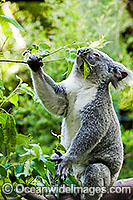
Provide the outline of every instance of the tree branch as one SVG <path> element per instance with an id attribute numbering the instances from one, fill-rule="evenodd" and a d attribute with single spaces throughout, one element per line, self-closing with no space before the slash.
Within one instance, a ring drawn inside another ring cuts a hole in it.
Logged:
<path id="1" fill-rule="evenodd" d="M 16 60 L 12 60 L 0 59 L 0 62 L 5 62 L 16 63 L 27 64 L 27 62 L 26 61 Z"/>
<path id="2" fill-rule="evenodd" d="M 28 64 L 27 61 L 16 60 L 12 60 L 0 59 L 0 62 L 4 62 L 13 63 Z M 60 61 L 65 59 L 65 57 L 63 58 L 51 60 L 43 61 L 43 63 L 47 63 Z"/>

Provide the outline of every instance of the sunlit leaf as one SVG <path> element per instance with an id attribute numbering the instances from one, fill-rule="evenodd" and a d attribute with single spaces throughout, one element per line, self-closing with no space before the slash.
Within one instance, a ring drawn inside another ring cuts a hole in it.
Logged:
<path id="1" fill-rule="evenodd" d="M 4 99 L 3 98 L 3 92 L 0 88 L 0 98 Z"/>
<path id="2" fill-rule="evenodd" d="M 19 101 L 18 96 L 17 94 L 14 95 L 8 100 L 17 107 L 18 107 L 18 99 Z"/>
<path id="3" fill-rule="evenodd" d="M 32 150 L 33 150 L 38 159 L 39 161 L 40 159 L 40 155 L 42 152 L 41 147 L 37 144 L 30 144 L 31 147 L 32 145 Z"/>
<path id="4" fill-rule="evenodd" d="M 23 83 L 23 85 L 22 83 L 20 89 L 27 93 L 28 95 L 33 96 L 35 95 L 34 91 L 29 87 L 27 83 Z"/>
<path id="5" fill-rule="evenodd" d="M 89 44 L 89 48 L 100 49 L 104 47 L 105 46 L 111 42 L 109 41 L 105 41 L 104 37 L 103 36 L 100 40 L 92 42 Z"/>
<path id="6" fill-rule="evenodd" d="M 84 81 L 90 73 L 90 69 L 87 64 L 88 63 L 84 62 Z"/>
<path id="7" fill-rule="evenodd" d="M 74 48 L 67 48 L 65 52 L 66 54 L 66 60 L 70 62 L 74 63 L 75 59 L 77 56 L 77 50 Z"/>
<path id="8" fill-rule="evenodd" d="M 46 43 L 40 43 L 39 46 L 40 49 L 46 51 L 44 50 L 49 50 L 50 48 L 50 46 Z"/>
<path id="9" fill-rule="evenodd" d="M 65 147 L 61 144 L 60 143 L 56 143 L 56 149 L 61 150 L 65 152 L 66 152 L 66 151 Z"/>
<path id="10" fill-rule="evenodd" d="M 0 89 L 5 90 L 5 88 L 3 84 L 2 80 L 0 80 Z"/>
<path id="11" fill-rule="evenodd" d="M 24 31 L 24 30 L 20 24 L 14 19 L 8 16 L 1 15 L 2 19 L 7 22 L 12 24 L 13 25 L 21 31 L 25 32 Z"/>
<path id="12" fill-rule="evenodd" d="M 33 136 L 28 135 L 28 136 L 21 134 L 17 134 L 16 137 L 16 145 L 20 145 L 27 144 L 31 141 L 32 137 Z"/>
<path id="13" fill-rule="evenodd" d="M 0 114 L 0 123 L 4 125 L 5 125 L 7 117 L 8 114 L 4 113 Z"/>
<path id="14" fill-rule="evenodd" d="M 39 46 L 39 55 L 42 57 L 44 57 L 50 53 L 50 46 L 46 43 L 40 43 Z"/>
<path id="15" fill-rule="evenodd" d="M 24 166 L 24 173 L 25 177 L 30 176 L 32 173 L 33 169 L 29 160 L 27 160 Z"/>
<path id="16" fill-rule="evenodd" d="M 37 53 L 38 53 L 39 47 L 38 45 L 31 45 L 30 47 L 29 45 L 27 49 L 30 54 Z"/>

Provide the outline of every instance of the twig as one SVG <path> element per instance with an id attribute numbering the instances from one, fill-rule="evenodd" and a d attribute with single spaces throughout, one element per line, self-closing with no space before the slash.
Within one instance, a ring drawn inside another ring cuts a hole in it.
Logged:
<path id="1" fill-rule="evenodd" d="M 50 56 L 58 52 L 59 51 L 60 51 L 70 46 L 74 46 L 72 45 L 87 43 L 85 42 L 77 42 L 73 41 L 72 43 L 64 46 L 65 47 L 60 47 L 60 48 L 54 51 L 52 51 L 52 52 L 45 55 L 44 55 L 42 59 L 46 57 Z M 0 62 L 4 62 L 15 63 L 28 64 L 27 61 L 15 60 L 11 60 L 7 59 L 9 60 L 4 59 L 0 59 Z M 45 61 L 42 62 L 44 63 L 54 62 L 58 61 L 66 59 L 64 58 L 66 57 L 59 59 Z"/>
<path id="2" fill-rule="evenodd" d="M 3 43 L 2 47 L 1 47 L 0 51 L 2 51 L 9 37 L 10 36 L 8 36 Z"/>
<path id="3" fill-rule="evenodd" d="M 0 62 L 6 62 L 15 63 L 28 64 L 27 61 L 15 60 L 10 60 L 0 59 Z M 63 58 L 51 60 L 45 61 L 42 62 L 45 63 L 56 62 L 62 60 L 66 59 L 64 58 L 66 57 Z"/>
<path id="4" fill-rule="evenodd" d="M 14 60 L 10 60 L 0 59 L 0 62 L 5 62 L 18 63 L 27 64 L 27 62 L 26 61 Z"/>
<path id="5" fill-rule="evenodd" d="M 56 62 L 67 59 L 64 57 L 65 58 L 56 59 L 45 61 L 42 62 L 45 63 Z"/>
<path id="6" fill-rule="evenodd" d="M 68 47 L 68 46 L 75 45 L 76 44 L 75 40 L 74 42 L 70 43 L 72 44 L 66 45 L 64 47 L 60 47 L 60 48 L 50 53 L 45 55 L 44 57 L 46 57 L 54 54 L 58 52 L 59 51 L 60 51 Z"/>
<path id="7" fill-rule="evenodd" d="M 72 43 L 64 46 L 65 47 L 60 47 L 60 48 L 52 52 L 45 55 L 44 54 L 44 58 L 48 56 L 52 55 L 58 52 L 59 51 L 60 51 L 70 46 L 81 44 L 87 43 L 85 42 L 77 42 L 73 41 Z"/>

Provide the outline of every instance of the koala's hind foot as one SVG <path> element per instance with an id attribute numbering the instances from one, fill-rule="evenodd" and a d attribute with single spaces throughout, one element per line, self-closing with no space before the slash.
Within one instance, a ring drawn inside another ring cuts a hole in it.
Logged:
<path id="1" fill-rule="evenodd" d="M 27 61 L 27 62 L 29 66 L 32 70 L 32 71 L 37 72 L 40 68 L 41 67 L 43 66 L 43 63 L 41 58 L 39 58 L 35 55 L 30 55 Z"/>
<path id="2" fill-rule="evenodd" d="M 82 185 L 86 192 L 83 193 L 85 194 L 81 194 L 81 200 L 100 200 L 101 198 L 106 192 L 109 188 L 111 184 L 111 175 L 110 171 L 108 167 L 101 163 L 98 163 L 94 164 L 90 164 L 86 169 L 82 179 L 83 183 Z M 85 188 L 89 189 L 87 190 L 87 192 Z"/>

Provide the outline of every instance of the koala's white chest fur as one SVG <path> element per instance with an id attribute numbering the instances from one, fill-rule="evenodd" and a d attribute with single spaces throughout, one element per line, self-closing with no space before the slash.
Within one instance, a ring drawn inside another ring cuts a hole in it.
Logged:
<path id="1" fill-rule="evenodd" d="M 81 109 L 82 110 L 86 104 L 91 103 L 92 100 L 94 100 L 97 90 L 97 86 L 88 81 L 83 79 L 82 77 L 75 77 L 72 73 L 64 82 L 64 86 L 65 86 L 69 103 L 68 110 L 66 118 L 63 119 L 62 126 L 62 133 L 61 144 L 63 144 L 67 150 L 71 144 L 74 137 L 78 131 L 80 127 L 81 123 L 80 116 Z"/>

